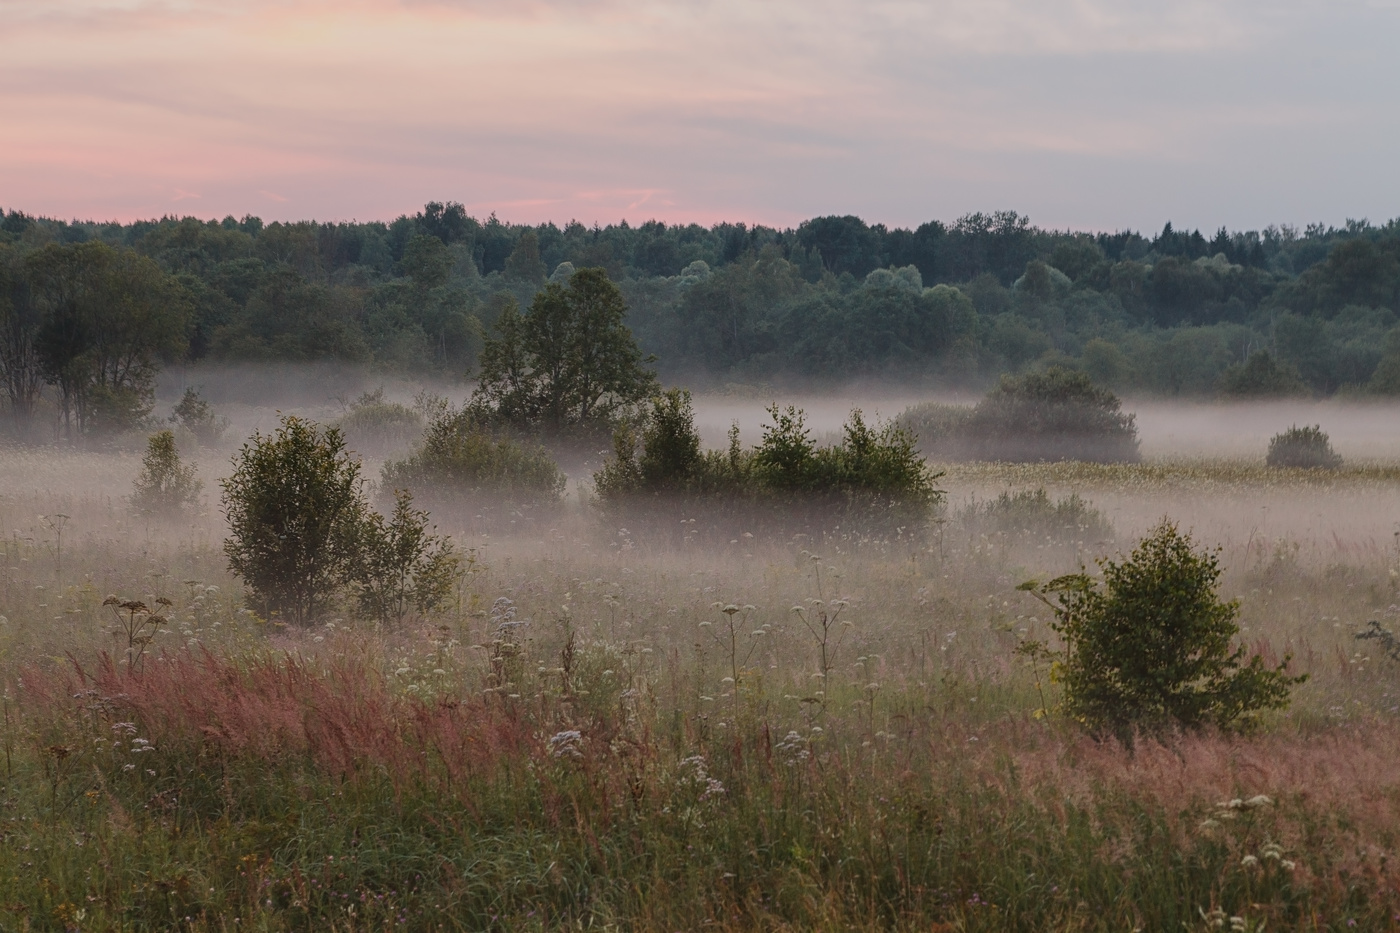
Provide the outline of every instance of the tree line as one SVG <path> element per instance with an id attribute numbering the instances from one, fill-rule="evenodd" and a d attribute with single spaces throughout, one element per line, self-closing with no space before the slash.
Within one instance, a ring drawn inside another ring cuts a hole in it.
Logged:
<path id="1" fill-rule="evenodd" d="M 1158 234 L 1053 232 L 1009 211 L 892 229 L 851 216 L 817 217 L 788 230 L 748 224 L 519 225 L 470 217 L 460 204 L 435 202 L 389 223 L 268 223 L 251 216 L 213 221 L 172 217 L 126 224 L 60 221 L 0 210 L 0 378 L 13 429 L 27 433 L 40 408 L 66 437 L 117 430 L 140 421 L 149 408 L 154 371 L 164 361 L 331 360 L 453 377 L 476 373 L 484 341 L 549 283 L 565 283 L 576 269 L 600 269 L 622 292 L 629 327 L 665 377 L 702 385 L 825 382 L 872 375 L 981 389 L 1001 374 L 1057 364 L 1078 368 L 1116 390 L 1177 396 L 1400 391 L 1400 222 L 1204 234 L 1165 226 Z"/>

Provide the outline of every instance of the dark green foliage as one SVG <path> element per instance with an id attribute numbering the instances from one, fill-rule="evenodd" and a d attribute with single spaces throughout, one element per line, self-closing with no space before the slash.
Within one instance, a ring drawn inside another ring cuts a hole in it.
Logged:
<path id="1" fill-rule="evenodd" d="M 1341 466 L 1342 458 L 1332 449 L 1329 436 L 1320 430 L 1320 425 L 1298 427 L 1296 425 L 1270 439 L 1266 462 L 1270 467 L 1287 467 L 1311 469 L 1335 469 Z"/>
<path id="2" fill-rule="evenodd" d="M 228 420 L 215 414 L 211 405 L 201 397 L 197 388 L 189 387 L 185 391 L 179 403 L 174 406 L 169 420 L 190 433 L 201 446 L 214 447 L 218 445 L 229 424 Z"/>
<path id="3" fill-rule="evenodd" d="M 817 217 L 788 230 L 743 225 L 520 225 L 468 216 L 461 204 L 430 202 L 421 212 L 386 223 L 271 223 L 173 218 L 127 225 L 75 223 L 7 214 L 16 232 L 0 234 L 18 275 L 0 274 L 0 370 L 20 435 L 30 435 L 34 398 L 46 379 L 83 432 L 129 429 L 150 404 L 140 387 L 97 383 L 88 394 L 68 366 L 87 346 L 38 255 L 53 251 L 85 261 L 106 250 L 152 263 L 187 323 L 154 357 L 371 362 L 403 371 L 457 374 L 476 368 L 483 332 L 509 300 L 530 307 L 549 269 L 602 268 L 628 298 L 627 324 L 672 378 L 758 382 L 780 377 L 814 383 L 874 375 L 968 388 L 983 387 L 1004 373 L 1069 359 L 1115 390 L 1175 396 L 1266 395 L 1299 391 L 1290 373 L 1319 395 L 1342 390 L 1400 394 L 1400 355 L 1390 352 L 1400 305 L 1400 225 L 1358 222 L 1335 228 L 1204 233 L 1165 225 L 1159 233 L 1086 234 L 1039 229 L 1015 212 L 982 213 L 895 230 L 851 216 Z M 1280 376 L 1240 350 L 1265 345 Z M 56 365 L 36 369 L 39 333 Z M 125 315 L 150 303 L 105 302 Z M 151 292 L 131 275 L 128 298 Z"/>
<path id="4" fill-rule="evenodd" d="M 401 624 L 412 610 L 425 615 L 440 606 L 450 595 L 460 569 L 460 562 L 450 541 L 428 532 L 428 512 L 413 508 L 413 496 L 405 490 L 395 492 L 395 505 L 392 515 L 386 519 L 377 513 L 369 513 L 360 526 L 352 579 L 361 614 L 384 625 Z"/>
<path id="5" fill-rule="evenodd" d="M 1261 398 L 1299 396 L 1308 394 L 1308 389 L 1293 366 L 1280 363 L 1267 351 L 1262 350 L 1251 354 L 1245 363 L 1232 365 L 1222 375 L 1220 383 L 1220 395 L 1235 398 Z"/>
<path id="6" fill-rule="evenodd" d="M 1075 493 L 1058 500 L 1053 499 L 1041 488 L 1033 491 L 1003 492 L 996 499 L 973 502 L 958 512 L 957 518 L 972 535 L 1002 534 L 1023 536 L 1037 540 L 1098 542 L 1114 539 L 1113 526 L 1103 514 Z"/>
<path id="7" fill-rule="evenodd" d="M 1136 462 L 1139 458 L 1135 417 L 1122 412 L 1120 402 L 1112 392 L 1094 385 L 1085 373 L 1058 366 L 1017 377 L 1006 376 L 974 409 L 951 438 L 946 451 L 956 458 L 1016 462 L 1079 460 L 1102 462 Z"/>
<path id="8" fill-rule="evenodd" d="M 172 431 L 166 430 L 152 435 L 148 440 L 147 451 L 142 460 L 142 468 L 134 484 L 131 506 L 140 512 L 166 517 L 174 517 L 184 511 L 197 505 L 202 484 L 197 478 L 196 467 L 182 464 Z"/>
<path id="9" fill-rule="evenodd" d="M 527 313 L 521 316 L 510 304 L 496 322 L 496 335 L 488 338 L 482 351 L 478 384 L 471 403 L 477 419 L 558 439 L 610 432 L 616 420 L 659 388 L 625 322 L 626 307 L 621 294 L 602 268 L 584 268 L 571 275 L 567 284 L 551 283 L 536 295 Z"/>
<path id="10" fill-rule="evenodd" d="M 729 450 L 701 452 L 688 391 L 673 389 L 654 399 L 638 434 L 630 425 L 619 430 L 614 438 L 614 455 L 594 477 L 595 489 L 605 508 L 624 513 L 637 504 L 653 503 L 687 512 L 703 510 L 726 527 L 737 521 L 744 529 L 783 528 L 792 523 L 886 531 L 919 528 L 942 497 L 934 474 L 917 453 L 914 435 L 894 424 L 872 429 L 858 410 L 852 412 L 839 445 L 819 448 L 812 440 L 800 409 L 772 406 L 761 444 L 751 450 L 742 450 L 736 428 L 731 430 Z"/>
<path id="11" fill-rule="evenodd" d="M 485 425 L 471 408 L 455 411 L 443 408 L 430 421 L 421 443 L 406 460 L 387 462 L 382 475 L 385 488 L 412 490 L 421 497 L 484 500 L 520 503 L 546 503 L 558 501 L 567 479 L 543 446 L 516 440 Z"/>
<path id="12" fill-rule="evenodd" d="M 358 539 L 366 508 L 361 491 L 360 462 L 346 451 L 341 432 L 289 415 L 271 437 L 255 434 L 233 459 L 234 470 L 222 483 L 222 500 L 231 532 L 224 546 L 231 571 L 245 580 L 257 610 L 300 626 L 313 622 L 352 575 L 358 556 Z"/>
<path id="13" fill-rule="evenodd" d="M 1021 586 L 1054 609 L 1052 628 L 1063 639 L 1063 646 L 1055 655 L 1054 677 L 1063 688 L 1063 711 L 1089 728 L 1126 736 L 1135 728 L 1242 728 L 1250 725 L 1261 711 L 1286 707 L 1290 688 L 1306 679 L 1287 674 L 1288 657 L 1275 669 L 1266 668 L 1260 655 L 1246 659 L 1247 647 L 1231 643 L 1238 634 L 1238 601 L 1220 602 L 1215 591 L 1221 573 L 1216 554 L 1194 551 L 1190 536 L 1181 534 L 1173 523 L 1164 519 L 1121 564 L 1101 559 L 1102 586 L 1082 572 L 1061 577 L 1041 586 L 1032 582 Z"/>

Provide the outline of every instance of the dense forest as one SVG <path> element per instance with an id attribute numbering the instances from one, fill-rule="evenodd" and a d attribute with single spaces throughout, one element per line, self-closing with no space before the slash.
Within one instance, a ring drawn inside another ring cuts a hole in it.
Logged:
<path id="1" fill-rule="evenodd" d="M 704 387 L 763 384 L 810 387 L 864 377 L 928 386 L 986 387 L 1000 374 L 1060 364 L 1086 371 L 1097 383 L 1124 393 L 1198 397 L 1297 394 L 1400 395 L 1400 221 L 1205 234 L 1165 226 L 1157 235 L 1044 231 L 1014 212 L 974 215 L 895 230 L 851 216 L 818 217 L 786 230 L 740 224 L 694 225 L 527 226 L 470 217 L 459 203 L 436 203 L 389 223 L 264 223 L 255 217 L 208 222 L 189 217 L 126 224 L 60 221 L 0 210 L 0 395 L 14 430 L 26 431 L 38 410 L 52 411 L 68 437 L 138 424 L 149 409 L 155 370 L 170 361 L 342 361 L 386 370 L 461 379 L 473 371 L 483 339 L 506 308 L 526 305 L 546 281 L 567 279 L 576 268 L 601 267 L 620 288 L 628 306 L 627 322 L 665 379 Z"/>

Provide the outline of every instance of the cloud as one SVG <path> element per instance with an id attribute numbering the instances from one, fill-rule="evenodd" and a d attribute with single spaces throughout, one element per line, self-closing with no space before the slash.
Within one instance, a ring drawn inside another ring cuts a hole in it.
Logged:
<path id="1" fill-rule="evenodd" d="M 853 211 L 892 223 L 997 205 L 1029 210 L 1045 222 L 1138 224 L 1213 209 L 1212 224 L 1287 220 L 1327 203 L 1379 217 L 1400 212 L 1400 191 L 1388 167 L 1400 148 L 1395 67 L 1397 8 L 1375 3 L 1148 3 L 1141 0 L 902 0 L 778 2 L 615 0 L 222 0 L 14 0 L 0 5 L 0 201 L 29 210 L 130 216 L 167 210 L 174 191 L 199 192 L 199 210 L 365 218 L 411 210 L 428 198 L 460 200 L 524 219 L 718 218 L 783 221 L 830 210 Z M 1354 150 L 1340 156 L 1324 139 L 1349 139 Z"/>

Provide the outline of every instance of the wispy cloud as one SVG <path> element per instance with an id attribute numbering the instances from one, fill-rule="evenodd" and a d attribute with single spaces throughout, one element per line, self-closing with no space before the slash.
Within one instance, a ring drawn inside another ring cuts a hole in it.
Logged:
<path id="1" fill-rule="evenodd" d="M 0 203 L 29 210 L 127 217 L 168 211 L 176 192 L 200 192 L 177 203 L 200 211 L 334 217 L 390 215 L 438 197 L 485 205 L 519 219 L 736 218 L 781 222 L 828 210 L 851 210 L 894 223 L 995 205 L 1014 206 L 1050 223 L 1139 224 L 1200 214 L 1202 224 L 1298 220 L 1328 212 L 1400 214 L 1400 187 L 1389 168 L 1400 147 L 1400 82 L 1393 54 L 1400 28 L 1396 4 L 1344 0 L 1338 4 L 1119 0 L 778 0 L 774 2 L 618 0 L 12 0 L 0 3 Z M 1321 137 L 1347 139 L 1353 151 L 1341 158 Z"/>

